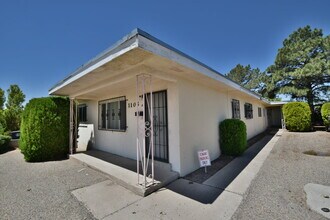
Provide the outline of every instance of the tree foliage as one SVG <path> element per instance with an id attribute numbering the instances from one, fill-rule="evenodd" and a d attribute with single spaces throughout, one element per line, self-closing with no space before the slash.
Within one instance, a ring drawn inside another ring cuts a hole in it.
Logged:
<path id="1" fill-rule="evenodd" d="M 330 125 L 330 102 L 326 103 L 324 103 L 321 108 L 321 113 L 323 121 L 325 126 L 329 127 Z"/>
<path id="2" fill-rule="evenodd" d="M 4 90 L 0 88 L 0 111 L 4 109 L 4 105 L 6 100 L 5 95 L 5 94 Z"/>
<path id="3" fill-rule="evenodd" d="M 18 85 L 10 85 L 9 89 L 7 91 L 7 99 L 5 97 L 4 90 L 0 89 L 0 122 L 2 126 L 3 129 L 7 131 L 12 131 L 19 130 L 20 126 L 21 116 L 23 109 L 23 104 L 25 100 L 25 95 L 22 91 Z M 2 108 L 4 104 L 5 100 L 7 100 L 6 104 L 6 109 Z"/>
<path id="4" fill-rule="evenodd" d="M 20 129 L 21 115 L 23 110 L 18 108 L 8 108 L 3 111 L 3 116 L 5 123 L 4 123 L 6 132 L 7 131 L 16 131 Z"/>
<path id="5" fill-rule="evenodd" d="M 270 82 L 267 86 L 268 95 L 271 99 L 277 94 L 284 94 L 291 95 L 292 98 L 296 100 L 305 101 L 312 107 L 314 103 L 329 99 L 330 67 L 330 36 L 323 37 L 322 29 L 313 29 L 309 26 L 294 31 L 283 43 L 283 47 L 279 49 L 274 64 L 268 67 L 267 71 L 270 77 Z"/>
<path id="6" fill-rule="evenodd" d="M 4 110 L 0 110 L 0 136 L 2 133 L 3 135 L 6 130 L 6 126 L 7 128 L 6 123 L 6 122 L 4 118 L 3 111 Z"/>
<path id="7" fill-rule="evenodd" d="M 267 77 L 264 72 L 260 71 L 260 69 L 256 68 L 257 69 L 252 69 L 250 65 L 244 66 L 240 64 L 237 64 L 230 72 L 226 74 L 227 77 L 236 82 L 242 86 L 250 90 L 260 94 L 263 95 L 265 94 L 265 85 L 266 77 Z"/>
<path id="8" fill-rule="evenodd" d="M 23 103 L 25 100 L 25 95 L 22 91 L 18 85 L 10 85 L 9 89 L 7 91 L 7 101 L 6 105 L 7 109 L 12 108 L 16 108 L 23 109 Z"/>

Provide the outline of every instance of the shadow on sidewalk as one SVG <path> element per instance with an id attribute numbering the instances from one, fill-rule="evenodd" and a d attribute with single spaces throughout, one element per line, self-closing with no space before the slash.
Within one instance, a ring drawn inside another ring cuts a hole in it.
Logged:
<path id="1" fill-rule="evenodd" d="M 253 138 L 253 142 L 244 153 L 244 154 L 235 158 L 231 161 L 225 166 L 219 170 L 212 176 L 205 180 L 201 177 L 203 181 L 196 182 L 188 179 L 187 176 L 178 180 L 167 186 L 167 189 L 199 202 L 205 204 L 210 204 L 214 202 L 218 197 L 254 158 L 272 138 L 278 130 L 272 130 L 265 132 L 262 136 L 257 139 Z"/>

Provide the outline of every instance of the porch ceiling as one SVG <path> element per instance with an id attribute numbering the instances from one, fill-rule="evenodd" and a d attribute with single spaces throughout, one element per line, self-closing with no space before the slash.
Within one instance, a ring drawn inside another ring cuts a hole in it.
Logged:
<path id="1" fill-rule="evenodd" d="M 145 60 L 151 55 L 146 53 L 138 49 L 134 49 L 130 51 L 97 68 L 85 75 L 62 87 L 50 94 L 55 95 L 75 97 L 79 96 L 79 94 L 86 94 L 86 91 L 90 90 L 94 87 L 98 87 L 103 84 L 107 82 L 113 81 L 119 79 L 121 75 L 127 75 L 127 72 L 131 71 L 135 69 Z"/>
<path id="2" fill-rule="evenodd" d="M 164 57 L 159 56 L 155 54 L 138 47 L 137 47 L 121 55 L 68 84 L 58 89 L 50 95 L 70 96 L 69 97 L 80 99 L 99 100 L 107 98 L 109 93 L 120 93 L 124 94 L 127 89 L 136 88 L 136 75 L 144 73 L 153 75 L 153 83 L 159 83 L 163 81 L 172 82 L 176 82 L 178 78 L 193 81 L 207 86 L 207 87 L 226 92 L 237 92 L 243 94 L 242 92 L 224 83 L 208 77 L 203 74 Z"/>

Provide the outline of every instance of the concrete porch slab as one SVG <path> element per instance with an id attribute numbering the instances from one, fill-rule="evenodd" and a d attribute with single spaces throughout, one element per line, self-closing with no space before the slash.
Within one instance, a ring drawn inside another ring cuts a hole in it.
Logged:
<path id="1" fill-rule="evenodd" d="M 102 219 L 111 214 L 132 204 L 142 198 L 134 193 L 116 184 L 112 180 L 107 180 L 90 186 L 75 190 L 72 193 L 76 198 L 86 206 L 89 211 L 91 211 L 94 216 L 99 219 Z M 117 199 L 119 198 L 126 198 L 124 199 Z"/>
<path id="2" fill-rule="evenodd" d="M 146 196 L 151 193 L 170 183 L 178 178 L 179 174 L 170 170 L 170 166 L 166 164 L 163 166 L 159 163 L 155 163 L 155 180 L 154 184 L 150 185 L 146 188 L 138 184 L 138 176 L 136 172 L 136 161 L 116 155 L 111 154 L 106 152 L 98 151 L 92 151 L 89 153 L 81 153 L 70 155 L 70 158 L 77 160 L 88 166 L 101 172 L 106 175 L 116 183 L 137 194 L 141 196 Z M 140 174 L 140 181 L 141 183 L 144 177 Z M 152 182 L 150 178 L 147 178 L 148 182 Z"/>

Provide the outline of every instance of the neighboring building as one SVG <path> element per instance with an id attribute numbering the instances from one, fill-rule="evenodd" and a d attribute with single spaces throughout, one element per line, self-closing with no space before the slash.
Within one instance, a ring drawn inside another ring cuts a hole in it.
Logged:
<path id="1" fill-rule="evenodd" d="M 277 127 L 279 128 L 284 126 L 283 123 L 285 122 L 281 119 L 283 119 L 282 106 L 288 102 L 270 102 L 271 106 L 267 108 L 268 126 L 271 127 Z"/>
<path id="2" fill-rule="evenodd" d="M 153 142 L 155 149 L 155 159 L 166 163 L 170 163 L 173 171 L 177 171 L 182 177 L 200 167 L 196 151 L 203 149 L 208 149 L 211 159 L 216 159 L 220 155 L 218 123 L 227 118 L 239 118 L 244 121 L 247 127 L 247 136 L 250 138 L 266 130 L 268 122 L 266 107 L 271 107 L 271 103 L 227 78 L 216 71 L 139 29 L 136 29 L 122 39 L 110 48 L 84 65 L 50 89 L 49 94 L 53 95 L 68 96 L 72 99 L 78 100 L 80 104 L 78 110 L 81 122 L 92 128 L 88 135 L 89 141 L 93 148 L 130 158 L 136 159 L 137 152 L 136 148 L 139 130 L 143 118 L 153 114 Z M 153 112 L 146 110 L 147 103 L 151 104 L 150 93 L 152 91 L 153 103 Z M 144 143 L 152 142 L 147 136 Z"/>

